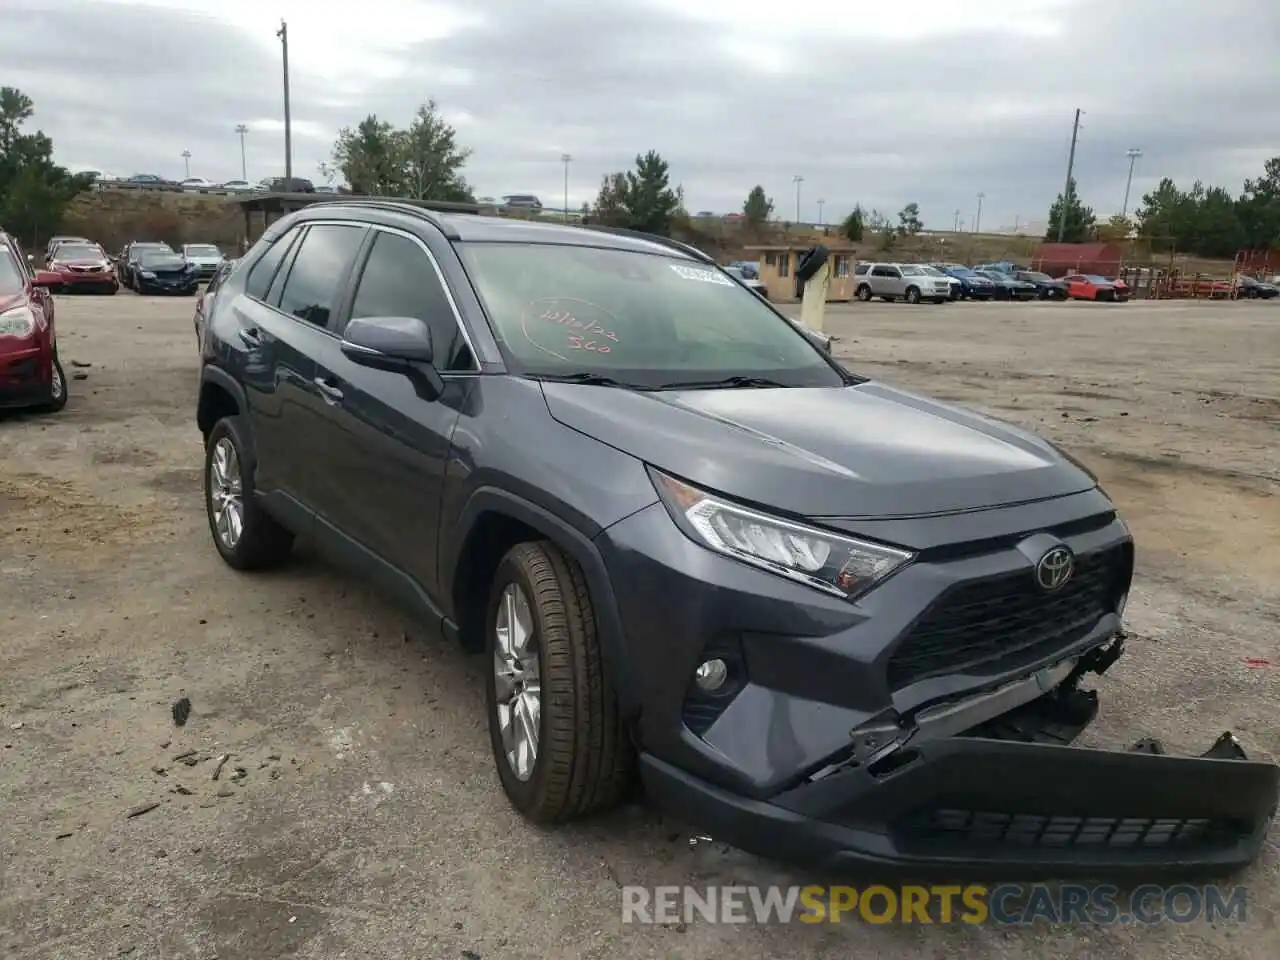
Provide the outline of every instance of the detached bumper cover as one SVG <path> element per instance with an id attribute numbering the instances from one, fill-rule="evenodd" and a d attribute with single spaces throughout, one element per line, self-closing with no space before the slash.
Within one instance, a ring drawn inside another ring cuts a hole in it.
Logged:
<path id="1" fill-rule="evenodd" d="M 1074 876 L 1109 877 L 1223 873 L 1248 865 L 1259 853 L 1280 792 L 1280 766 L 1247 760 L 1167 756 L 1146 744 L 1127 753 L 969 737 L 953 737 L 903 751 L 894 769 L 853 767 L 788 790 L 767 801 L 747 799 L 697 779 L 647 754 L 641 758 L 642 777 L 651 797 L 718 839 L 767 858 L 822 868 L 917 876 L 936 875 L 954 880 L 1043 879 Z M 1223 738 L 1210 752 L 1215 757 L 1225 755 Z"/>

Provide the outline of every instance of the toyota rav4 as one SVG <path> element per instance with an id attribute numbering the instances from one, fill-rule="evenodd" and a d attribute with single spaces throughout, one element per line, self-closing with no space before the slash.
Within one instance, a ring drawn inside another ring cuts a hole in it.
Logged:
<path id="1" fill-rule="evenodd" d="M 644 235 L 446 212 L 382 201 L 318 202 L 276 221 L 222 281 L 203 330 L 198 425 L 204 436 L 206 508 L 214 546 L 232 568 L 261 568 L 285 561 L 296 535 L 377 582 L 423 620 L 485 655 L 487 721 L 499 782 L 513 805 L 533 822 L 562 822 L 617 804 L 637 773 L 650 797 L 718 838 L 767 856 L 797 861 L 1016 876 L 1238 867 L 1258 852 L 1277 801 L 1277 766 L 1250 760 L 1228 734 L 1199 759 L 1170 756 L 1153 747 L 1116 753 L 1068 745 L 1096 715 L 1098 696 L 1080 682 L 1118 659 L 1134 561 L 1133 539 L 1092 474 L 1051 444 L 1009 424 L 855 375 L 768 303 L 688 246 Z"/>

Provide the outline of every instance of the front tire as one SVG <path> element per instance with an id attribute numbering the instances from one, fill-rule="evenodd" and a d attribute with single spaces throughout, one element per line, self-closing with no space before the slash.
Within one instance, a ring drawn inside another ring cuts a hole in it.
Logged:
<path id="1" fill-rule="evenodd" d="M 906 292 L 905 299 L 906 303 L 914 305 L 921 303 L 921 292 L 915 287 L 909 287 Z"/>
<path id="2" fill-rule="evenodd" d="M 53 413 L 58 412 L 65 408 L 68 398 L 67 380 L 64 369 L 55 349 L 52 359 L 50 401 L 42 407 L 44 412 Z"/>
<path id="3" fill-rule="evenodd" d="M 562 823 L 613 807 L 624 797 L 632 769 L 632 748 L 620 717 L 613 685 L 602 663 L 592 604 L 583 575 L 575 562 L 550 542 L 531 542 L 514 546 L 500 562 L 491 586 L 486 625 L 487 674 L 486 699 L 492 750 L 503 789 L 513 806 L 528 820 L 542 824 Z"/>
<path id="4" fill-rule="evenodd" d="M 865 303 L 872 301 L 872 292 L 869 286 L 863 285 L 856 290 L 855 297 L 860 301 Z"/>
<path id="5" fill-rule="evenodd" d="M 243 417 L 233 416 L 218 421 L 207 437 L 204 476 L 206 510 L 215 547 L 227 565 L 239 570 L 257 570 L 278 566 L 288 558 L 295 536 L 267 514 L 255 500 L 252 471 L 248 461 Z"/>

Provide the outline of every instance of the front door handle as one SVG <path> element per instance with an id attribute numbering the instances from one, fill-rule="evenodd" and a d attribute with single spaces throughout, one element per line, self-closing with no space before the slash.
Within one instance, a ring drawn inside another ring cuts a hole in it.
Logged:
<path id="1" fill-rule="evenodd" d="M 246 346 L 253 348 L 260 347 L 262 342 L 258 330 L 250 328 L 243 328 L 238 331 L 239 337 Z"/>
<path id="2" fill-rule="evenodd" d="M 343 398 L 343 392 L 323 377 L 316 377 L 313 382 L 319 390 L 327 402 L 332 403 L 339 403 Z"/>

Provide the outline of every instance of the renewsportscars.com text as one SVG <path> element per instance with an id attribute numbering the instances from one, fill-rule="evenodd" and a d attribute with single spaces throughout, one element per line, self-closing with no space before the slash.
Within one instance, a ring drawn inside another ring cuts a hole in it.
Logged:
<path id="1" fill-rule="evenodd" d="M 703 886 L 622 887 L 622 919 L 624 923 L 671 924 L 685 922 L 784 924 L 796 922 L 810 924 L 850 922 L 915 924 L 1026 925 L 1038 922 L 1101 925 L 1247 921 L 1247 889 L 1243 887 L 1145 885 L 1126 890 L 1113 886 L 1006 884 L 1002 885 L 904 886 Z"/>

